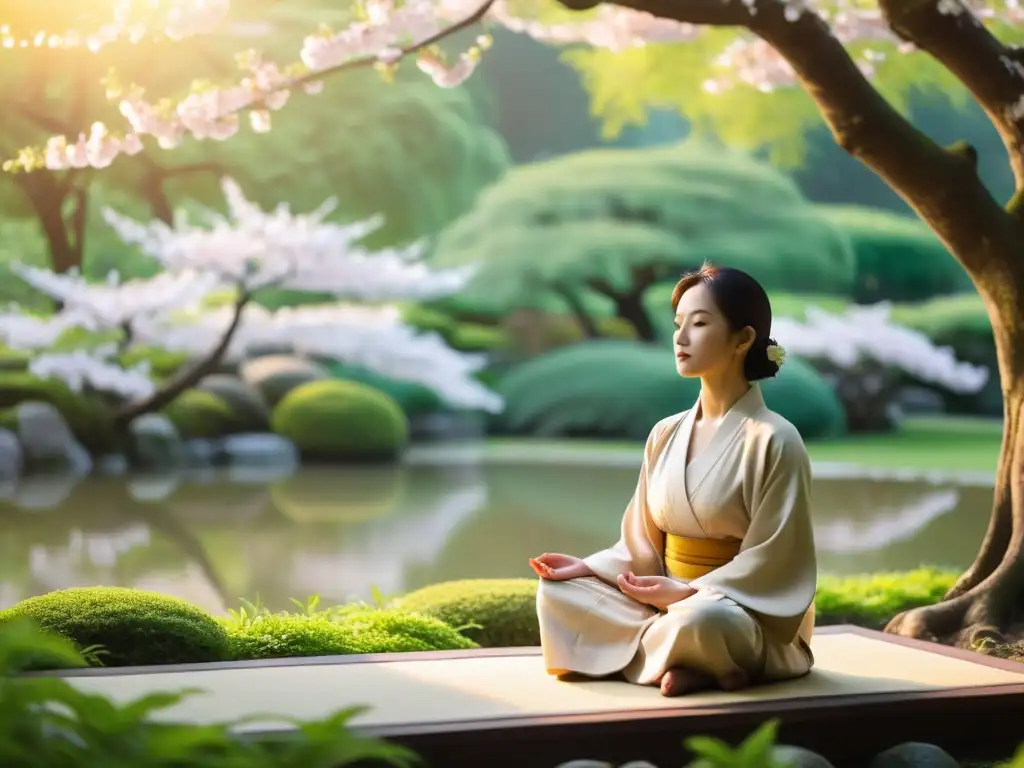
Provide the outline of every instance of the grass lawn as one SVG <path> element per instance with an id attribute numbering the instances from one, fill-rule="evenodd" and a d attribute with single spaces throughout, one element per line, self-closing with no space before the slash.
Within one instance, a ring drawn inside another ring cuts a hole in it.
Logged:
<path id="1" fill-rule="evenodd" d="M 1001 421 L 955 417 L 908 418 L 897 433 L 882 435 L 851 436 L 834 440 L 809 442 L 807 447 L 813 461 L 853 464 L 869 467 L 900 468 L 927 470 L 947 469 L 968 472 L 995 472 L 1003 431 Z M 599 452 L 612 451 L 639 453 L 642 448 L 639 443 L 623 441 L 601 441 L 558 439 L 553 440 L 496 438 L 488 441 L 488 447 L 498 452 L 517 450 L 528 456 L 536 449 L 538 459 L 542 459 L 544 451 L 570 451 L 577 456 L 589 451 Z"/>

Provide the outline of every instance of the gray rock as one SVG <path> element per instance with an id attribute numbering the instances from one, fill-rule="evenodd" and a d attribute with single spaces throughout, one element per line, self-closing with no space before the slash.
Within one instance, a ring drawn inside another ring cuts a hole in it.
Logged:
<path id="1" fill-rule="evenodd" d="M 897 396 L 897 405 L 904 414 L 940 414 L 946 410 L 943 397 L 936 391 L 924 387 L 908 386 L 901 389 Z"/>
<path id="2" fill-rule="evenodd" d="M 183 445 L 186 461 L 190 467 L 206 468 L 221 462 L 221 446 L 220 441 L 208 438 L 195 438 L 184 441 Z"/>
<path id="3" fill-rule="evenodd" d="M 868 768 L 959 768 L 959 763 L 950 755 L 939 747 L 931 744 L 914 742 L 907 742 L 891 748 L 877 755 L 870 764 Z"/>
<path id="4" fill-rule="evenodd" d="M 121 454 L 108 454 L 98 458 L 96 462 L 96 471 L 101 474 L 107 476 L 121 476 L 127 473 L 129 468 L 129 464 L 127 458 Z"/>
<path id="5" fill-rule="evenodd" d="M 195 389 L 210 393 L 222 399 L 229 407 L 240 424 L 240 432 L 260 432 L 269 430 L 270 413 L 266 403 L 257 389 L 236 376 L 213 374 L 202 379 Z"/>
<path id="6" fill-rule="evenodd" d="M 772 751 L 772 759 L 779 764 L 792 768 L 833 768 L 832 764 L 819 754 L 801 747 L 786 745 L 776 745 Z"/>
<path id="7" fill-rule="evenodd" d="M 269 355 L 248 360 L 240 367 L 239 376 L 248 385 L 257 390 L 264 401 L 271 409 L 293 389 L 307 383 L 331 378 L 330 373 L 322 366 L 312 361 L 300 357 L 280 355 Z"/>
<path id="8" fill-rule="evenodd" d="M 132 439 L 132 456 L 136 465 L 145 469 L 173 469 L 185 464 L 187 457 L 183 442 L 175 426 L 166 415 L 159 413 L 147 413 L 138 417 L 131 422 L 129 429 Z"/>
<path id="9" fill-rule="evenodd" d="M 8 429 L 0 429 L 0 484 L 12 483 L 22 475 L 24 468 L 24 455 L 22 447 L 16 435 Z"/>
<path id="10" fill-rule="evenodd" d="M 280 467 L 295 468 L 299 462 L 299 454 L 294 444 L 284 437 L 269 433 L 254 433 L 228 436 L 221 441 L 220 450 L 228 467 Z"/>
<path id="11" fill-rule="evenodd" d="M 92 471 L 92 461 L 88 452 L 78 441 L 57 408 L 50 403 L 35 401 L 24 401 L 15 408 L 18 427 L 18 438 L 23 450 L 26 468 L 30 472 L 56 473 L 83 476 Z"/>

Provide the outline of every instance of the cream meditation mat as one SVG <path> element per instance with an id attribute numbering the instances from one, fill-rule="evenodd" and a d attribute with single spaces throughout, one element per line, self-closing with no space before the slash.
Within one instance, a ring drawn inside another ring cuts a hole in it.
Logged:
<path id="1" fill-rule="evenodd" d="M 813 639 L 817 665 L 810 675 L 798 680 L 754 688 L 736 693 L 713 692 L 674 698 L 661 697 L 656 688 L 609 681 L 562 682 L 545 674 L 539 655 L 244 668 L 65 678 L 79 689 L 124 701 L 157 691 L 197 688 L 208 692 L 194 695 L 163 714 L 160 719 L 206 723 L 254 715 L 282 715 L 302 719 L 322 718 L 338 710 L 357 704 L 371 709 L 352 721 L 359 726 L 394 727 L 538 716 L 612 713 L 617 711 L 672 709 L 685 716 L 685 708 L 817 697 L 910 692 L 1024 683 L 1024 664 L 1020 674 L 852 633 L 820 634 Z M 262 723 L 245 727 L 264 730 L 273 725 Z"/>

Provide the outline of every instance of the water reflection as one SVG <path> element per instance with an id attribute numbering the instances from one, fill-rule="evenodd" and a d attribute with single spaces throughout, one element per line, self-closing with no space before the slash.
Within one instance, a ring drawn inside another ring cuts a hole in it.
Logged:
<path id="1" fill-rule="evenodd" d="M 318 592 L 327 602 L 370 597 L 375 588 L 390 595 L 439 581 L 459 578 L 529 576 L 525 558 L 545 550 L 586 554 L 614 542 L 624 505 L 635 484 L 635 469 L 575 466 L 474 466 L 304 469 L 290 476 L 204 474 L 95 478 L 79 483 L 40 478 L 0 504 L 0 607 L 53 589 L 96 584 L 127 585 L 175 594 L 217 612 L 257 595 L 275 609 Z M 962 568 L 970 562 L 987 524 L 990 489 L 892 481 L 842 479 L 815 481 L 816 537 L 822 571 L 837 573 L 913 568 L 925 564 Z"/>

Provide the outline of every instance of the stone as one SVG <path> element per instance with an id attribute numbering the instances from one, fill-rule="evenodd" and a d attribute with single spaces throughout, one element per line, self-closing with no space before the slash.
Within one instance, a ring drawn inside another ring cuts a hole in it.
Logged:
<path id="1" fill-rule="evenodd" d="M 221 444 L 219 440 L 208 438 L 195 438 L 184 441 L 183 446 L 187 464 L 193 467 L 204 468 L 216 465 L 221 461 Z"/>
<path id="2" fill-rule="evenodd" d="M 952 756 L 936 745 L 916 742 L 906 742 L 893 747 L 877 755 L 870 764 L 868 768 L 959 768 L 959 763 Z"/>
<path id="3" fill-rule="evenodd" d="M 0 484 L 12 483 L 22 475 L 24 468 L 24 455 L 22 447 L 16 435 L 8 429 L 0 429 Z"/>
<path id="4" fill-rule="evenodd" d="M 296 467 L 299 462 L 299 454 L 294 444 L 284 437 L 270 433 L 234 434 L 220 440 L 220 451 L 228 467 Z"/>
<path id="5" fill-rule="evenodd" d="M 238 421 L 242 432 L 260 432 L 269 430 L 270 413 L 266 403 L 258 390 L 238 377 L 221 374 L 213 374 L 202 379 L 196 387 L 197 390 L 204 391 L 219 397 L 227 404 Z"/>
<path id="6" fill-rule="evenodd" d="M 903 414 L 940 414 L 946 412 L 945 403 L 942 395 L 931 389 L 918 386 L 908 386 L 901 388 L 897 396 L 897 404 Z"/>
<path id="7" fill-rule="evenodd" d="M 177 429 L 167 416 L 161 413 L 147 413 L 135 418 L 128 427 L 132 438 L 132 456 L 134 464 L 145 469 L 173 469 L 181 466 L 188 460 L 185 448 Z"/>
<path id="8" fill-rule="evenodd" d="M 122 476 L 127 473 L 130 467 L 127 459 L 124 455 L 115 453 L 103 455 L 97 459 L 95 468 L 98 473 L 107 476 Z"/>
<path id="9" fill-rule="evenodd" d="M 293 389 L 307 383 L 331 378 L 329 372 L 322 366 L 312 361 L 297 356 L 277 355 L 270 355 L 248 360 L 240 367 L 239 376 L 248 385 L 258 391 L 265 403 L 272 408 Z"/>
<path id="10" fill-rule="evenodd" d="M 801 747 L 788 745 L 775 745 L 772 750 L 772 760 L 793 768 L 833 768 L 832 764 L 826 759 L 817 753 Z"/>
<path id="11" fill-rule="evenodd" d="M 38 401 L 23 401 L 15 409 L 18 428 L 18 438 L 23 450 L 26 469 L 30 472 L 56 473 L 83 476 L 92 471 L 92 461 L 88 452 L 78 441 L 58 409 L 50 403 Z"/>

